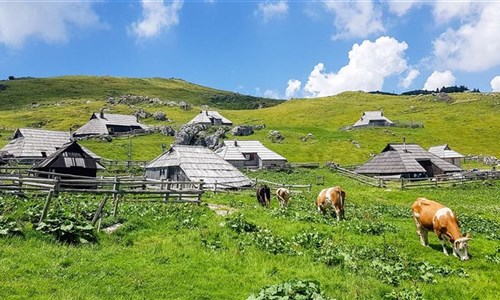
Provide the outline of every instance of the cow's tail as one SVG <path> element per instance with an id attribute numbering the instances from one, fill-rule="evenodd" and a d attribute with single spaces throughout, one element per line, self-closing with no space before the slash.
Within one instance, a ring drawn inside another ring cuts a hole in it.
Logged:
<path id="1" fill-rule="evenodd" d="M 344 196 L 343 196 L 344 194 L 342 190 L 343 189 L 338 189 L 338 192 L 341 206 L 344 207 Z"/>

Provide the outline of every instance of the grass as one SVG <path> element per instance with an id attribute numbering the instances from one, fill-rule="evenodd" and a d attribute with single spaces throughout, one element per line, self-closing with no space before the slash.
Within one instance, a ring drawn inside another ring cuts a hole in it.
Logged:
<path id="1" fill-rule="evenodd" d="M 270 210 L 258 206 L 252 192 L 205 194 L 203 201 L 236 207 L 240 218 L 219 216 L 205 206 L 175 205 L 135 205 L 127 202 L 120 206 L 119 219 L 126 225 L 110 236 L 100 232 L 98 244 L 77 246 L 61 245 L 31 229 L 24 214 L 34 203 L 40 210 L 43 199 L 14 199 L 2 197 L 0 209 L 5 216 L 10 215 L 24 225 L 25 237 L 0 237 L 0 293 L 7 299 L 29 298 L 100 299 L 144 298 L 181 299 L 245 299 L 265 286 L 284 282 L 292 279 L 317 280 L 327 297 L 341 299 L 380 299 L 386 296 L 421 293 L 425 299 L 495 299 L 500 292 L 500 267 L 490 259 L 498 250 L 500 213 L 496 200 L 500 194 L 499 183 L 491 185 L 476 184 L 425 190 L 384 190 L 365 186 L 325 169 L 309 170 L 298 169 L 291 173 L 258 171 L 249 176 L 281 182 L 300 184 L 313 183 L 313 192 L 293 196 L 291 207 L 281 211 L 274 196 Z M 462 228 L 471 228 L 474 239 L 470 243 L 471 260 L 466 262 L 442 254 L 440 245 L 434 233 L 429 235 L 430 249 L 420 246 L 409 210 L 412 202 L 419 195 L 440 201 L 452 208 L 462 221 Z M 340 222 L 318 215 L 312 204 L 318 191 L 324 187 L 315 184 L 317 176 L 324 176 L 326 184 L 341 184 L 347 192 L 346 222 Z M 54 202 L 54 206 L 64 206 L 73 211 L 94 210 L 100 199 L 66 197 Z M 243 220 L 263 230 L 259 232 L 238 233 L 227 224 L 241 224 Z M 104 222 L 109 225 L 114 220 L 108 216 Z M 111 212 L 112 204 L 108 204 L 106 211 Z M 399 263 L 403 270 L 396 269 Z M 12 209 L 13 202 L 18 209 Z"/>

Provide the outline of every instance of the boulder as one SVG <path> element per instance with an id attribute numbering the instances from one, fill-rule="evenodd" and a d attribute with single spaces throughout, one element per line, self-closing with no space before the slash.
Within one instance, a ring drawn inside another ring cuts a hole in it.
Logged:
<path id="1" fill-rule="evenodd" d="M 280 143 L 284 140 L 284 136 L 278 131 L 274 130 L 270 130 L 269 133 L 268 138 L 274 143 Z"/>
<path id="2" fill-rule="evenodd" d="M 143 119 L 149 118 L 151 115 L 152 114 L 146 111 L 142 108 L 141 108 L 137 110 L 132 114 L 138 118 Z"/>
<path id="3" fill-rule="evenodd" d="M 231 131 L 234 136 L 248 136 L 254 133 L 253 126 L 247 125 L 243 125 L 239 126 L 235 126 Z"/>
<path id="4" fill-rule="evenodd" d="M 181 145 L 194 145 L 199 144 L 198 140 L 204 139 L 204 131 L 208 128 L 202 124 L 184 124 L 175 134 L 174 139 L 174 144 Z"/>
<path id="5" fill-rule="evenodd" d="M 175 136 L 176 132 L 172 127 L 173 126 L 164 126 L 166 127 L 162 127 L 161 132 L 163 134 L 167 136 Z"/>
<path id="6" fill-rule="evenodd" d="M 153 114 L 153 118 L 156 120 L 163 121 L 167 120 L 167 118 L 166 114 L 161 111 L 158 111 Z"/>

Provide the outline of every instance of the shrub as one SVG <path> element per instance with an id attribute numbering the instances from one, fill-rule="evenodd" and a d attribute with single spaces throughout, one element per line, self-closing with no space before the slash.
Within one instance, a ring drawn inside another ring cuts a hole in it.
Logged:
<path id="1" fill-rule="evenodd" d="M 18 224 L 17 222 L 3 216 L 0 216 L 0 237 L 5 236 L 23 235 L 22 229 Z"/>
<path id="2" fill-rule="evenodd" d="M 37 230 L 47 234 L 53 235 L 57 241 L 64 243 L 73 244 L 97 242 L 97 239 L 93 230 L 94 229 L 92 225 L 86 221 L 77 219 L 73 216 L 54 216 L 49 218 L 39 224 L 36 229 Z"/>
<path id="3" fill-rule="evenodd" d="M 320 300 L 326 300 L 328 299 L 321 291 L 319 283 L 315 281 L 293 279 L 283 283 L 264 287 L 256 295 L 254 294 L 247 298 L 247 300 L 257 300 L 280 299 L 301 299 L 305 300 L 309 299 Z"/>

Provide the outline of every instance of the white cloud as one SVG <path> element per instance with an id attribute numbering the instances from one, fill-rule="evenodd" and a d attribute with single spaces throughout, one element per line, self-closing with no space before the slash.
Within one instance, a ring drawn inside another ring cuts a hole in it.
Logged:
<path id="1" fill-rule="evenodd" d="M 415 6 L 421 3 L 421 1 L 417 0 L 409 0 L 405 1 L 397 0 L 388 0 L 387 3 L 389 7 L 389 11 L 395 14 L 400 17 L 403 16 L 411 9 Z"/>
<path id="2" fill-rule="evenodd" d="M 172 1 L 167 4 L 163 0 L 159 1 L 142 0 L 143 15 L 141 20 L 130 25 L 129 32 L 140 39 L 145 38 L 150 38 L 159 35 L 162 31 L 167 30 L 179 23 L 179 12 L 183 5 L 183 0 L 176 0 Z"/>
<path id="3" fill-rule="evenodd" d="M 267 22 L 272 19 L 277 17 L 281 17 L 286 15 L 288 11 L 288 5 L 287 1 L 283 1 L 273 2 L 265 1 L 267 2 L 262 2 L 258 4 L 258 7 L 254 14 L 261 16 L 263 18 L 264 22 Z"/>
<path id="4" fill-rule="evenodd" d="M 420 73 L 419 71 L 415 69 L 411 69 L 408 73 L 406 77 L 400 82 L 400 86 L 406 89 L 406 88 L 410 87 L 414 80 L 415 79 L 420 75 Z"/>
<path id="5" fill-rule="evenodd" d="M 500 92 L 500 76 L 497 76 L 493 78 L 490 83 L 491 87 L 493 92 Z"/>
<path id="6" fill-rule="evenodd" d="M 454 70 L 461 70 L 471 72 L 483 71 L 495 66 L 500 65 L 500 41 L 499 37 L 500 29 L 500 2 L 479 3 L 469 4 L 470 9 L 466 19 L 463 11 L 454 9 L 446 14 L 447 17 L 454 16 L 463 19 L 462 25 L 456 30 L 449 28 L 434 41 L 434 54 L 438 65 Z"/>
<path id="7" fill-rule="evenodd" d="M 4 44 L 9 47 L 18 48 L 22 47 L 28 38 L 37 38 L 49 43 L 57 43 L 66 42 L 69 38 L 69 32 L 72 26 L 84 28 L 85 27 L 100 26 L 99 18 L 92 8 L 93 4 L 90 2 L 58 2 L 50 1 L 44 2 L 24 1 L 6 2 L 2 1 L 0 4 L 0 43 Z"/>
<path id="8" fill-rule="evenodd" d="M 382 18 L 382 13 L 380 8 L 378 9 L 375 8 L 372 1 L 357 1 L 353 2 L 343 1 L 330 1 L 326 0 L 324 3 L 329 11 L 333 12 L 335 15 L 335 21 L 334 21 L 337 32 L 333 39 L 341 39 L 361 37 L 366 37 L 374 33 L 379 33 L 385 30 L 381 20 Z"/>
<path id="9" fill-rule="evenodd" d="M 448 70 L 443 72 L 435 71 L 428 77 L 424 85 L 423 89 L 426 90 L 431 91 L 435 90 L 439 88 L 451 86 L 455 84 L 456 79 L 452 72 Z"/>
<path id="10" fill-rule="evenodd" d="M 403 72 L 407 69 L 407 62 L 404 56 L 404 52 L 409 46 L 404 42 L 399 42 L 393 38 L 384 36 L 379 38 L 374 42 L 366 40 L 360 45 L 355 43 L 349 53 L 349 63 L 338 71 L 338 73 L 329 73 L 325 72 L 323 63 L 317 64 L 309 76 L 308 80 L 304 87 L 304 91 L 308 97 L 319 97 L 337 94 L 344 91 L 353 90 L 361 90 L 366 91 L 381 90 L 386 77 Z"/>
<path id="11" fill-rule="evenodd" d="M 436 23 L 445 23 L 450 21 L 453 19 L 463 19 L 475 11 L 478 7 L 472 1 L 463 1 L 436 1 L 433 5 L 433 13 Z"/>
<path id="12" fill-rule="evenodd" d="M 278 91 L 274 90 L 267 89 L 264 93 L 264 97 L 269 98 L 276 99 L 280 99 Z"/>
<path id="13" fill-rule="evenodd" d="M 286 98 L 289 99 L 295 96 L 300 89 L 301 87 L 301 81 L 293 79 L 289 80 L 288 79 L 287 87 L 285 93 Z"/>

